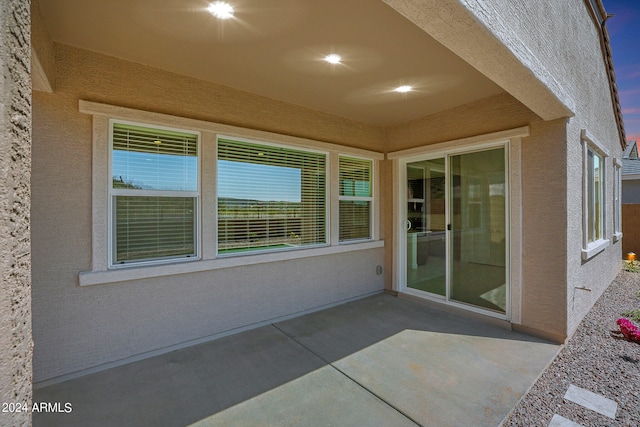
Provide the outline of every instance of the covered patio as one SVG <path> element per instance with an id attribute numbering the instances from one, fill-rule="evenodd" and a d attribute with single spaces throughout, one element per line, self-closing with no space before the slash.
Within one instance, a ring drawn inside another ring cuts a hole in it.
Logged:
<path id="1" fill-rule="evenodd" d="M 445 311 L 426 302 L 399 298 L 381 293 L 372 296 L 200 344 L 66 381 L 47 385 L 34 391 L 34 401 L 70 403 L 73 409 L 68 413 L 33 413 L 33 426 L 188 426 L 224 426 L 267 425 L 289 426 L 348 425 L 386 426 L 434 425 L 443 426 L 496 426 L 500 423 L 558 352 L 560 346 L 509 330 L 508 323 L 461 312 Z"/>

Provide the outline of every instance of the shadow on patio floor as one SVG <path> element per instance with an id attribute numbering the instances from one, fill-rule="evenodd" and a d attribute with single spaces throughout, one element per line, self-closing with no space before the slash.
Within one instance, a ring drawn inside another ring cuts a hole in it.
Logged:
<path id="1" fill-rule="evenodd" d="M 349 425 L 386 426 L 419 425 L 458 426 L 462 425 L 497 426 L 557 353 L 560 346 L 507 330 L 489 322 L 459 316 L 421 303 L 381 294 L 216 340 L 35 390 L 33 402 L 70 402 L 72 413 L 34 413 L 33 426 L 185 426 L 195 423 L 199 426 L 250 426 L 259 425 L 288 426 Z"/>

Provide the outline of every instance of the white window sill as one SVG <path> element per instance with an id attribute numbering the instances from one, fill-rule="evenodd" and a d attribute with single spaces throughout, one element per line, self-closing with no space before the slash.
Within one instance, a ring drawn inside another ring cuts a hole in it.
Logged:
<path id="1" fill-rule="evenodd" d="M 291 251 L 266 253 L 250 256 L 239 256 L 204 260 L 190 261 L 168 264 L 145 266 L 134 266 L 102 271 L 84 271 L 79 273 L 79 286 L 86 286 L 120 282 L 166 276 L 245 266 L 249 265 L 274 262 L 334 254 L 355 251 L 372 249 L 384 247 L 384 240 L 377 240 L 360 243 L 356 243 L 347 245 L 329 246 Z"/>
<path id="2" fill-rule="evenodd" d="M 361 239 L 357 239 L 341 241 L 338 242 L 339 245 L 356 245 L 369 242 L 373 242 L 373 240 L 369 238 L 365 238 Z"/>
<path id="3" fill-rule="evenodd" d="M 622 239 L 623 235 L 623 233 L 621 232 L 617 232 L 613 234 L 612 239 L 614 243 Z"/>
<path id="4" fill-rule="evenodd" d="M 582 259 L 586 261 L 604 250 L 610 244 L 610 240 L 606 239 L 601 239 L 594 242 L 589 243 L 585 249 L 582 249 Z"/>

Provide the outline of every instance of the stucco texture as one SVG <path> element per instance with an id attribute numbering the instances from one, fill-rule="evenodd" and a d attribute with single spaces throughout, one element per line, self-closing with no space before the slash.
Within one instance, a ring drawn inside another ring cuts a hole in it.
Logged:
<path id="1" fill-rule="evenodd" d="M 554 4 L 552 14 L 546 2 L 499 0 L 467 0 L 446 5 L 430 0 L 384 0 L 389 4 L 495 81 L 514 97 L 546 120 L 556 117 L 556 121 L 542 123 L 534 118 L 515 114 L 513 108 L 504 109 L 511 123 L 522 121 L 532 124 L 530 137 L 523 139 L 522 153 L 523 235 L 523 264 L 522 323 L 528 328 L 547 332 L 559 339 L 572 334 L 580 320 L 614 278 L 620 267 L 621 244 L 613 242 L 613 158 L 621 158 L 621 149 L 599 33 L 599 25 L 592 18 L 584 0 L 571 0 Z M 583 171 L 581 129 L 589 131 L 610 154 L 605 160 L 606 180 L 605 236 L 612 244 L 599 254 L 586 261 L 581 260 L 583 203 L 582 188 Z M 501 121 L 485 107 L 488 116 L 466 106 L 468 112 L 450 120 L 446 111 L 440 118 L 445 124 L 416 121 L 408 127 L 388 132 L 406 137 L 408 148 L 435 141 L 425 134 L 433 130 L 444 138 L 458 138 L 471 135 Z M 483 123 L 482 118 L 493 118 Z M 516 57 L 518 64 L 511 64 Z"/>
<path id="2" fill-rule="evenodd" d="M 104 102 L 179 116 L 258 128 L 368 149 L 380 143 L 380 131 L 326 115 L 165 72 L 64 46 L 56 46 L 57 69 L 55 93 L 34 92 L 33 169 L 33 281 L 34 339 L 38 346 L 33 361 L 36 382 L 200 339 L 383 290 L 383 275 L 376 275 L 376 266 L 383 264 L 383 248 L 163 277 L 83 287 L 78 286 L 78 272 L 91 270 L 92 232 L 92 117 L 78 112 L 79 99 Z M 245 115 L 239 111 L 238 96 L 244 97 Z"/>
<path id="3" fill-rule="evenodd" d="M 622 149 L 616 124 L 604 57 L 599 35 L 599 24 L 592 20 L 585 0 L 573 0 L 553 3 L 552 14 L 546 2 L 495 0 L 487 1 L 465 0 L 467 7 L 486 25 L 492 16 L 501 16 L 499 24 L 490 24 L 498 38 L 513 45 L 512 51 L 523 58 L 529 57 L 533 71 L 545 69 L 554 78 L 546 83 L 566 105 L 572 106 L 573 114 L 567 121 L 564 142 L 559 134 L 555 143 L 564 148 L 552 149 L 545 158 L 538 157 L 537 161 L 550 164 L 546 166 L 534 166 L 529 177 L 542 182 L 548 181 L 551 187 L 545 191 L 550 200 L 558 199 L 553 190 L 565 192 L 566 202 L 557 202 L 549 213 L 554 213 L 567 222 L 554 233 L 545 233 L 546 247 L 540 246 L 541 250 L 553 252 L 553 247 L 565 240 L 560 234 L 566 235 L 564 255 L 566 266 L 566 283 L 558 286 L 566 287 L 566 334 L 571 335 L 585 314 L 615 277 L 621 266 L 621 242 L 613 242 L 613 158 L 621 159 Z M 587 129 L 610 154 L 605 160 L 606 185 L 605 190 L 605 237 L 612 242 L 606 250 L 586 261 L 581 258 L 583 242 L 582 224 L 583 210 L 582 184 L 583 176 L 582 145 L 580 134 L 582 129 Z M 536 281 L 543 282 L 547 273 L 540 268 L 534 277 Z M 561 172 L 556 163 L 566 163 L 565 173 L 559 177 L 553 174 Z M 563 190 L 555 185 L 557 179 L 566 179 Z M 522 156 L 527 157 L 527 147 L 525 143 Z M 531 262 L 523 252 L 525 265 Z M 538 156 L 539 152 L 528 151 L 530 155 Z M 524 193 L 525 204 L 528 199 L 526 187 Z M 548 224 L 557 224 L 550 217 Z M 524 230 L 525 240 L 530 234 Z M 532 276 L 524 273 L 528 281 Z M 532 213 L 525 207 L 524 212 Z"/>
<path id="4" fill-rule="evenodd" d="M 492 29 L 499 39 L 509 41 L 517 55 L 529 58 L 533 71 L 544 69 L 554 78 L 546 83 L 566 105 L 572 106 L 573 114 L 566 125 L 566 141 L 556 141 L 566 147 L 566 153 L 554 153 L 566 158 L 566 221 L 564 234 L 566 234 L 566 334 L 571 335 L 585 314 L 615 277 L 621 266 L 621 242 L 613 242 L 613 158 L 621 159 L 622 149 L 616 124 L 604 57 L 599 35 L 599 23 L 592 21 L 586 1 L 573 0 L 554 3 L 552 14 L 545 2 L 494 0 L 489 1 L 465 0 L 465 5 L 485 24 L 493 16 L 501 17 L 499 25 L 491 24 Z M 586 129 L 610 154 L 605 160 L 605 238 L 611 239 L 611 245 L 599 254 L 586 261 L 582 261 L 581 252 L 583 244 L 582 228 L 583 206 L 582 188 L 583 172 L 581 130 Z M 556 244 L 558 237 L 549 235 L 547 250 Z M 542 161 L 556 163 L 557 159 L 547 158 Z M 542 179 L 556 179 L 548 175 Z"/>
<path id="5" fill-rule="evenodd" d="M 566 242 L 566 169 L 567 163 L 565 153 L 566 127 L 565 120 L 560 119 L 553 122 L 534 122 L 531 127 L 531 136 L 523 139 L 522 152 L 523 162 L 522 179 L 523 195 L 522 218 L 523 225 L 522 236 L 522 247 L 523 283 L 522 302 L 523 306 L 522 325 L 562 340 L 566 333 L 566 309 L 565 304 L 567 291 L 565 246 Z"/>
<path id="6" fill-rule="evenodd" d="M 2 280 L 0 291 L 0 403 L 21 406 L 7 407 L 0 414 L 0 425 L 30 425 L 32 415 L 22 405 L 30 408 L 32 396 L 32 353 L 33 347 L 31 333 L 30 219 L 31 101 L 31 82 L 29 73 L 30 55 L 30 16 L 28 3 L 17 0 L 1 0 L 0 5 L 0 273 Z"/>
<path id="7" fill-rule="evenodd" d="M 389 143 L 395 150 L 422 146 L 428 149 L 430 145 L 450 139 L 466 137 L 526 125 L 530 126 L 530 136 L 522 139 L 521 172 L 522 216 L 522 230 L 512 229 L 512 233 L 521 237 L 522 251 L 515 256 L 521 256 L 522 270 L 521 301 L 514 306 L 520 306 L 521 320 L 518 325 L 524 330 L 560 341 L 566 336 L 566 302 L 567 284 L 565 248 L 566 242 L 566 120 L 544 121 L 508 94 L 493 97 L 410 123 L 404 128 L 388 129 Z M 393 225 L 392 206 L 387 206 L 385 215 L 387 234 L 393 234 L 396 229 Z M 394 254 L 390 250 L 386 254 L 386 268 L 391 269 Z M 388 194 L 393 191 L 391 180 L 384 185 Z"/>
<path id="8" fill-rule="evenodd" d="M 79 99 L 316 140 L 384 153 L 420 147 L 529 125 L 529 136 L 521 140 L 522 230 L 512 230 L 522 243 L 521 328 L 560 340 L 572 334 L 580 320 L 614 278 L 621 265 L 621 243 L 613 241 L 613 159 L 622 157 L 597 24 L 592 21 L 584 0 L 567 0 L 553 5 L 523 0 L 467 0 L 446 4 L 432 0 L 384 0 L 405 15 L 416 14 L 415 23 L 502 86 L 507 92 L 385 130 L 232 89 L 63 45 L 55 45 L 55 93 L 34 93 L 33 166 L 33 296 L 36 381 L 44 380 L 286 316 L 389 288 L 397 272 L 391 270 L 396 249 L 392 247 L 396 230 L 393 182 L 399 172 L 388 159 L 381 162 L 380 234 L 385 240 L 385 247 L 338 254 L 85 287 L 78 286 L 78 272 L 91 270 L 92 146 L 92 118 L 77 111 Z M 602 252 L 586 261 L 582 259 L 583 181 L 581 129 L 591 133 L 610 154 L 605 160 L 606 186 L 605 233 L 612 243 Z M 376 265 L 385 263 L 384 275 L 375 275 Z"/>

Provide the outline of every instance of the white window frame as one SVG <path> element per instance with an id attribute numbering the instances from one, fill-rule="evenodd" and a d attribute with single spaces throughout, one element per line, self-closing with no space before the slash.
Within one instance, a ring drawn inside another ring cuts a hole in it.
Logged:
<path id="1" fill-rule="evenodd" d="M 583 243 L 581 254 L 582 259 L 586 261 L 603 251 L 609 246 L 611 240 L 604 238 L 607 234 L 607 218 L 606 214 L 607 186 L 607 169 L 606 165 L 609 154 L 605 146 L 598 142 L 596 138 L 584 129 L 581 132 L 581 137 L 583 156 Z M 601 174 L 603 181 L 600 186 L 601 190 L 601 225 L 602 229 L 600 238 L 593 241 L 589 241 L 589 231 L 594 225 L 589 215 L 589 193 L 593 187 L 589 181 L 589 164 L 588 157 L 590 151 L 601 158 Z"/>
<path id="2" fill-rule="evenodd" d="M 79 273 L 79 286 L 87 286 L 120 282 L 246 266 L 382 248 L 386 245 L 379 238 L 379 212 L 374 212 L 374 229 L 373 240 L 346 245 L 339 245 L 337 234 L 338 216 L 337 163 L 338 155 L 369 158 L 374 161 L 374 171 L 378 171 L 380 162 L 385 158 L 383 153 L 331 143 L 211 122 L 99 103 L 83 100 L 79 100 L 79 112 L 92 117 L 92 153 L 91 240 L 90 269 Z M 175 130 L 200 133 L 199 148 L 199 188 L 200 192 L 198 225 L 199 259 L 183 259 L 151 264 L 129 264 L 115 269 L 109 265 L 110 246 L 109 241 L 109 189 L 111 179 L 109 165 L 109 123 L 110 119 L 153 127 L 165 127 Z M 216 191 L 217 135 L 282 145 L 290 148 L 322 151 L 329 152 L 327 184 L 329 212 L 327 223 L 329 244 L 286 251 L 258 253 L 251 256 L 241 256 L 217 257 L 216 250 L 217 196 Z M 374 196 L 377 207 L 380 195 L 377 189 Z M 379 188 L 376 181 L 374 187 Z"/>
<path id="3" fill-rule="evenodd" d="M 375 217 L 374 213 L 376 209 L 375 204 L 375 194 L 376 188 L 375 184 L 376 180 L 375 162 L 372 158 L 355 156 L 344 154 L 338 154 L 338 187 L 340 177 L 339 168 L 340 158 L 348 158 L 370 162 L 371 166 L 370 185 L 371 194 L 369 197 L 355 196 L 344 196 L 340 194 L 340 190 L 338 189 L 338 205 L 340 201 L 367 201 L 370 203 L 369 212 L 369 236 L 365 238 L 345 240 L 339 240 L 339 230 L 338 233 L 338 238 L 339 244 L 350 244 L 365 241 L 369 241 L 374 239 L 374 228 Z M 338 213 L 338 225 L 340 222 L 340 217 Z"/>
<path id="4" fill-rule="evenodd" d="M 195 134 L 197 138 L 197 191 L 183 191 L 133 190 L 113 188 L 111 178 L 109 179 L 108 210 L 108 260 L 109 268 L 124 268 L 136 265 L 152 265 L 199 260 L 201 251 L 200 240 L 201 231 L 200 222 L 201 216 L 200 212 L 201 170 L 201 161 L 200 150 L 201 136 L 200 132 L 191 130 L 116 119 L 109 119 L 109 147 L 108 170 L 109 177 L 113 176 L 113 130 L 115 124 L 129 125 L 161 130 Z M 171 257 L 133 261 L 122 263 L 115 262 L 115 242 L 116 234 L 115 229 L 114 200 L 115 196 L 135 196 L 169 197 L 182 197 L 195 199 L 194 255 L 187 257 Z"/>
<path id="5" fill-rule="evenodd" d="M 614 157 L 613 161 L 614 177 L 613 204 L 613 218 L 614 222 L 613 227 L 613 235 L 612 239 L 614 243 L 623 238 L 622 227 L 622 200 L 621 196 L 622 182 L 622 164 L 620 159 Z"/>

